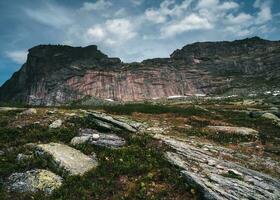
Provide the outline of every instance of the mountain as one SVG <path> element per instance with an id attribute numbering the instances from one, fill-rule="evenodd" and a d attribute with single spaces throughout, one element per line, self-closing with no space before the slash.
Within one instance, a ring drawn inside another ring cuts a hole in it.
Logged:
<path id="1" fill-rule="evenodd" d="M 124 63 L 118 58 L 111 58 L 103 53 L 94 45 L 86 47 L 73 47 L 61 45 L 40 45 L 30 49 L 26 63 L 7 81 L 0 87 L 0 102 L 19 102 L 37 105 L 59 105 L 89 97 L 100 99 L 111 99 L 115 101 L 135 101 L 173 96 L 192 95 L 227 95 L 231 94 L 246 95 L 253 93 L 259 93 L 269 90 L 280 89 L 280 41 L 269 41 L 256 37 L 230 42 L 199 42 L 188 45 L 173 52 L 169 58 L 158 58 L 145 60 L 140 63 Z"/>

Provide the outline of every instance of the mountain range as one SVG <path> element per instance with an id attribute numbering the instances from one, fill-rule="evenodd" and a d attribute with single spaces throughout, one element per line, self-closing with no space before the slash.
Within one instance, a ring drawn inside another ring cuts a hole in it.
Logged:
<path id="1" fill-rule="evenodd" d="M 115 101 L 141 101 L 151 99 L 167 98 L 172 96 L 241 95 L 259 94 L 269 90 L 280 90 L 280 41 L 270 41 L 255 37 L 241 40 L 216 42 L 199 42 L 187 45 L 180 49 L 174 51 L 169 58 L 157 58 L 145 60 L 141 62 L 125 63 L 118 58 L 111 58 L 103 53 L 94 45 L 83 47 L 74 47 L 63 45 L 41 45 L 33 47 L 29 51 L 26 63 L 8 80 L 0 88 L 0 102 L 18 102 L 33 105 L 60 105 L 90 97 L 102 100 Z"/>

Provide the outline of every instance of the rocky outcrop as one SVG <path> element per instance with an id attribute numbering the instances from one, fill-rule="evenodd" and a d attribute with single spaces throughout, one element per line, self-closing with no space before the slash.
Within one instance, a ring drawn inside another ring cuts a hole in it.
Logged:
<path id="1" fill-rule="evenodd" d="M 240 127 L 224 126 L 207 126 L 207 130 L 211 131 L 212 132 L 219 133 L 230 134 L 234 134 L 244 136 L 256 136 L 258 133 L 259 132 L 255 130 L 250 128 L 244 127 Z"/>
<path id="2" fill-rule="evenodd" d="M 33 170 L 28 171 L 21 173 L 14 173 L 8 177 L 7 188 L 9 191 L 13 192 L 28 193 L 43 192 L 47 194 L 51 194 L 54 190 L 59 188 L 62 184 L 63 179 L 59 176 L 49 171 L 41 169 L 35 169 Z"/>
<path id="3" fill-rule="evenodd" d="M 125 144 L 126 143 L 124 139 L 120 137 L 115 134 L 101 133 L 95 130 L 91 129 L 81 129 L 79 133 L 80 136 L 77 136 L 72 139 L 71 142 L 72 145 L 84 144 L 85 143 L 112 148 L 118 148 L 124 146 Z"/>
<path id="4" fill-rule="evenodd" d="M 174 138 L 157 134 L 154 137 L 161 140 L 175 150 L 175 152 L 166 152 L 166 159 L 171 163 L 181 168 L 182 174 L 186 177 L 188 184 L 189 184 L 198 189 L 201 195 L 202 199 L 216 200 L 229 199 L 264 199 L 270 199 L 272 200 L 280 198 L 280 182 L 277 180 L 269 176 L 242 166 L 233 162 L 224 160 L 211 152 L 194 146 Z"/>
<path id="5" fill-rule="evenodd" d="M 37 151 L 38 156 L 45 156 L 45 157 L 49 156 L 51 159 L 53 164 L 55 164 L 58 168 L 71 175 L 82 175 L 90 170 L 91 170 L 97 167 L 97 161 L 93 159 L 79 151 L 73 148 L 63 144 L 55 143 L 50 143 L 48 144 L 40 144 L 36 145 Z"/>
<path id="6" fill-rule="evenodd" d="M 0 101 L 7 102 L 7 101 L 27 103 L 37 105 L 59 105 L 89 97 L 113 101 L 134 101 L 175 96 L 215 94 L 249 94 L 248 91 L 263 92 L 268 88 L 271 90 L 279 88 L 280 72 L 280 41 L 268 41 L 256 37 L 248 39 L 229 42 L 206 42 L 190 44 L 171 54 L 170 58 L 149 59 L 139 63 L 123 63 L 117 58 L 110 58 L 98 50 L 96 46 L 80 47 L 75 47 L 56 45 L 40 45 L 29 50 L 29 54 L 26 62 L 19 71 L 14 74 L 0 89 Z"/>

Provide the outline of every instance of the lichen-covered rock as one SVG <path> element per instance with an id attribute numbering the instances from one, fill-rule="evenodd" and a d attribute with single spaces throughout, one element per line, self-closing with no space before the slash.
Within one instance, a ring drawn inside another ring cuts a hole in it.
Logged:
<path id="1" fill-rule="evenodd" d="M 89 117 L 95 118 L 96 119 L 104 124 L 111 124 L 111 126 L 115 126 L 117 129 L 121 129 L 132 132 L 136 132 L 137 130 L 138 129 L 129 124 L 120 120 L 116 119 L 115 119 L 111 116 L 104 113 L 94 112 L 89 112 Z"/>
<path id="2" fill-rule="evenodd" d="M 30 108 L 26 110 L 21 113 L 23 115 L 30 115 L 37 114 L 37 110 L 34 108 Z"/>
<path id="3" fill-rule="evenodd" d="M 125 141 L 124 139 L 120 137 L 115 134 L 103 133 L 97 132 L 96 130 L 90 129 L 81 129 L 80 132 L 80 136 L 75 137 L 71 140 L 71 144 L 74 145 L 82 144 L 84 143 L 93 144 L 99 146 L 103 146 L 111 148 L 118 148 L 124 146 L 126 142 Z"/>
<path id="4" fill-rule="evenodd" d="M 250 135 L 256 136 L 258 133 L 259 132 L 255 130 L 250 128 L 244 127 L 240 127 L 224 126 L 207 126 L 207 130 L 209 130 L 211 132 L 221 133 L 230 134 L 235 134 L 245 136 L 252 136 Z"/>
<path id="5" fill-rule="evenodd" d="M 230 161 L 226 161 L 219 157 L 218 157 L 213 153 L 191 145 L 182 140 L 158 134 L 153 137 L 161 140 L 175 150 L 175 152 L 166 152 L 166 159 L 171 163 L 181 168 L 183 174 L 187 180 L 187 183 L 198 189 L 201 195 L 202 199 L 216 200 L 233 199 L 237 200 L 242 199 L 275 200 L 280 198 L 280 181 L 269 176 L 253 170 L 249 169 Z"/>
<path id="6" fill-rule="evenodd" d="M 7 186 L 7 190 L 22 193 L 28 192 L 29 193 L 43 192 L 47 194 L 51 194 L 54 190 L 59 188 L 62 184 L 63 179 L 59 176 L 49 171 L 41 169 L 36 169 L 28 171 L 21 173 L 14 173 L 8 177 Z"/>
<path id="7" fill-rule="evenodd" d="M 49 128 L 56 129 L 56 128 L 60 128 L 61 127 L 63 122 L 61 121 L 63 120 L 59 119 L 57 120 L 56 120 L 49 125 Z"/>
<path id="8" fill-rule="evenodd" d="M 97 165 L 97 161 L 93 159 L 79 151 L 69 146 L 63 144 L 57 143 L 49 143 L 47 144 L 37 144 L 36 146 L 37 150 L 37 154 L 40 156 L 47 156 L 51 157 L 52 160 L 56 167 L 57 167 L 62 170 L 71 175 L 82 175 L 90 170 L 94 169 Z"/>
<path id="9" fill-rule="evenodd" d="M 280 121 L 280 119 L 275 115 L 271 113 L 265 113 L 260 116 L 263 118 L 268 119 L 274 121 Z"/>

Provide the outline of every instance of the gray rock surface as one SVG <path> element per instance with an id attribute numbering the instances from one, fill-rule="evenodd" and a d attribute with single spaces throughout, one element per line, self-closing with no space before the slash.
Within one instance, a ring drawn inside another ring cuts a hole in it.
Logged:
<path id="1" fill-rule="evenodd" d="M 79 151 L 73 148 L 63 144 L 57 143 L 51 143 L 47 144 L 40 144 L 36 145 L 36 147 L 38 151 L 37 152 L 40 156 L 44 156 L 44 153 L 46 156 L 50 156 L 56 167 L 63 170 L 71 175 L 82 175 L 90 170 L 94 169 L 97 165 L 97 161 L 93 159 Z"/>
<path id="2" fill-rule="evenodd" d="M 106 123 L 108 123 L 114 126 L 115 126 L 120 129 L 126 130 L 132 132 L 136 132 L 137 130 L 138 129 L 134 127 L 127 123 L 120 120 L 115 119 L 111 116 L 104 113 L 92 112 L 90 112 L 89 115 L 91 117 Z"/>
<path id="3" fill-rule="evenodd" d="M 255 130 L 250 128 L 242 127 L 223 126 L 207 126 L 207 129 L 212 132 L 230 134 L 234 134 L 246 136 L 255 135 L 259 134 L 257 133 L 259 132 Z"/>
<path id="4" fill-rule="evenodd" d="M 96 130 L 90 129 L 81 129 L 80 132 L 80 136 L 75 137 L 71 140 L 71 144 L 73 145 L 84 144 L 82 143 L 87 143 L 99 146 L 103 146 L 111 148 L 118 148 L 124 146 L 126 142 L 125 141 L 124 139 L 120 137 L 115 134 L 103 133 L 97 132 Z"/>
<path id="5" fill-rule="evenodd" d="M 23 115 L 30 115 L 37 114 L 37 110 L 33 108 L 30 108 L 26 110 L 21 113 Z"/>
<path id="6" fill-rule="evenodd" d="M 11 191 L 23 193 L 28 192 L 34 193 L 39 191 L 43 192 L 47 194 L 51 194 L 54 190 L 59 188 L 62 184 L 63 179 L 59 176 L 49 171 L 41 169 L 36 169 L 28 171 L 27 171 L 23 173 L 14 173 L 8 177 L 7 185 L 7 189 Z"/>
<path id="7" fill-rule="evenodd" d="M 56 120 L 49 125 L 49 128 L 56 129 L 56 128 L 60 128 L 61 127 L 63 122 L 61 121 L 63 120 L 59 119 L 57 120 Z"/>
<path id="8" fill-rule="evenodd" d="M 181 168 L 183 174 L 186 178 L 188 183 L 197 188 L 200 192 L 203 199 L 216 199 L 220 200 L 229 199 L 229 200 L 233 199 L 237 200 L 242 199 L 254 199 L 263 200 L 268 199 L 275 200 L 280 198 L 280 182 L 272 177 L 250 169 L 248 169 L 238 164 L 220 159 L 215 156 L 215 154 L 193 146 L 177 139 L 157 134 L 154 137 L 161 140 L 174 149 L 176 152 L 166 152 L 166 157 L 169 162 Z"/>

